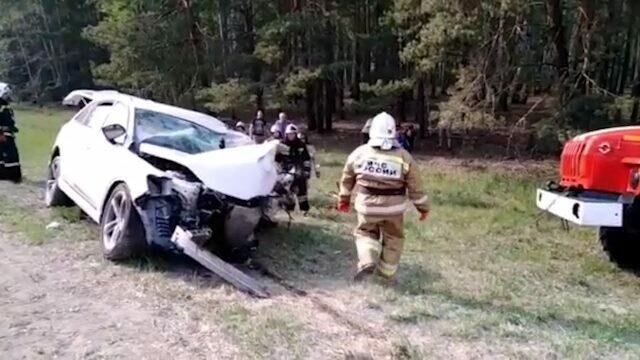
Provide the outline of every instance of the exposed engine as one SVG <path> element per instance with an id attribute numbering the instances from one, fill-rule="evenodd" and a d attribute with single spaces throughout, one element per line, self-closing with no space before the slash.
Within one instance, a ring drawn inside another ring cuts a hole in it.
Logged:
<path id="1" fill-rule="evenodd" d="M 198 234 L 197 238 L 202 239 L 199 245 L 213 251 L 226 260 L 232 262 L 244 262 L 257 247 L 255 232 L 262 217 L 272 215 L 287 202 L 295 201 L 290 191 L 295 175 L 292 171 L 280 174 L 271 196 L 245 201 L 230 197 L 207 188 L 187 169 L 180 165 L 157 157 L 147 156 L 146 160 L 156 167 L 165 171 L 165 176 L 148 176 L 149 194 L 138 199 L 137 204 L 147 216 L 143 216 L 149 242 L 158 244 L 166 248 L 175 248 L 170 239 L 177 226 Z"/>

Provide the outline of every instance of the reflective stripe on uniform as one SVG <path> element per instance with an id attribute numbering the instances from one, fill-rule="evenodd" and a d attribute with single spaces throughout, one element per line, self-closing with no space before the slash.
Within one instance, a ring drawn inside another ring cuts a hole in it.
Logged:
<path id="1" fill-rule="evenodd" d="M 9 163 L 4 163 L 4 164 L 0 162 L 0 165 L 3 165 L 5 167 L 16 167 L 20 166 L 20 163 L 19 162 Z"/>
<path id="2" fill-rule="evenodd" d="M 388 277 L 392 277 L 396 274 L 398 267 L 398 265 L 392 265 L 387 263 L 382 260 L 378 263 L 378 270 L 383 276 Z"/>
<path id="3" fill-rule="evenodd" d="M 308 200 L 308 197 L 306 196 L 297 196 L 298 201 L 300 202 L 304 202 Z"/>
<path id="4" fill-rule="evenodd" d="M 374 239 L 365 236 L 357 235 L 356 238 L 356 245 L 359 250 L 366 252 L 374 252 L 377 258 L 382 252 L 382 244 L 378 241 Z"/>
<path id="5" fill-rule="evenodd" d="M 13 133 L 5 132 L 2 134 L 6 137 L 14 137 L 14 134 Z"/>
<path id="6" fill-rule="evenodd" d="M 394 215 L 398 214 L 403 213 L 407 210 L 407 206 L 406 202 L 397 205 L 391 206 L 367 206 L 360 204 L 357 201 L 355 205 L 355 210 L 360 213 L 367 215 Z"/>
<path id="7" fill-rule="evenodd" d="M 428 200 L 428 195 L 427 197 L 426 195 L 421 198 L 417 200 L 413 201 L 413 204 L 418 205 L 423 205 L 427 203 L 429 199 Z"/>

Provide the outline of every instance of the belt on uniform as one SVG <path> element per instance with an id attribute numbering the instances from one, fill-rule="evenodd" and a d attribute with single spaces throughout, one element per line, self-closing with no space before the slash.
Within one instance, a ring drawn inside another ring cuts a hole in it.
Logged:
<path id="1" fill-rule="evenodd" d="M 358 186 L 359 192 L 366 195 L 379 196 L 395 196 L 406 195 L 406 187 L 391 189 L 382 189 L 363 186 Z"/>

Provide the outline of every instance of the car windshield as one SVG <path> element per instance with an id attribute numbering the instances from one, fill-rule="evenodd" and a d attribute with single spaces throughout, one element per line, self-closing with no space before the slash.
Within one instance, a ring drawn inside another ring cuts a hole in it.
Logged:
<path id="1" fill-rule="evenodd" d="M 135 114 L 135 136 L 138 143 L 146 143 L 164 147 L 191 154 L 196 154 L 219 149 L 224 135 L 184 119 L 164 113 L 140 109 L 136 109 Z"/>

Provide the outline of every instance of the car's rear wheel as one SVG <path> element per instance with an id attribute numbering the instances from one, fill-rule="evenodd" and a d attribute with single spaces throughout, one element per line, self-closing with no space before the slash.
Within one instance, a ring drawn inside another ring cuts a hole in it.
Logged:
<path id="1" fill-rule="evenodd" d="M 640 241 L 639 232 L 629 228 L 612 228 L 604 227 L 599 229 L 599 238 L 604 251 L 607 253 L 610 260 L 618 265 L 621 269 L 636 271 L 640 270 Z"/>
<path id="2" fill-rule="evenodd" d="M 138 212 L 133 205 L 130 193 L 128 189 L 123 183 L 114 188 L 109 197 L 106 203 L 102 214 L 101 223 L 101 237 L 103 248 L 103 253 L 106 258 L 113 261 L 126 260 L 140 255 L 146 248 L 146 243 L 144 226 Z"/>
<path id="3" fill-rule="evenodd" d="M 45 203 L 47 207 L 66 206 L 73 206 L 73 201 L 59 188 L 60 162 L 60 156 L 56 155 L 51 161 L 49 166 L 47 180 L 45 184 Z"/>

